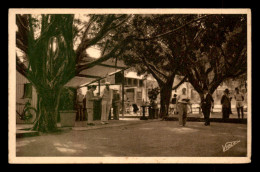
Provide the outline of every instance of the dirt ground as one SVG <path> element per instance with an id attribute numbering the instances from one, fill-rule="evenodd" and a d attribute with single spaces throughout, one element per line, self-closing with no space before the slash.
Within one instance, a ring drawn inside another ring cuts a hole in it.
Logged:
<path id="1" fill-rule="evenodd" d="M 210 126 L 204 126 L 202 122 L 188 122 L 186 127 L 179 126 L 177 121 L 158 121 L 148 122 L 134 123 L 131 125 L 120 125 L 112 127 L 109 127 L 110 123 L 104 128 L 99 128 L 88 130 L 66 130 L 60 133 L 46 134 L 40 136 L 21 138 L 16 139 L 16 154 L 18 157 L 25 156 L 37 157 L 42 156 L 67 156 L 90 157 L 126 157 L 124 156 L 137 157 L 139 156 L 148 157 L 154 156 L 159 157 L 163 156 L 166 157 L 218 157 L 227 156 L 237 157 L 246 156 L 247 152 L 247 125 L 243 124 L 216 123 L 212 122 Z M 228 150 L 223 152 L 223 147 L 228 142 L 232 142 L 233 141 L 239 141 L 238 143 Z"/>

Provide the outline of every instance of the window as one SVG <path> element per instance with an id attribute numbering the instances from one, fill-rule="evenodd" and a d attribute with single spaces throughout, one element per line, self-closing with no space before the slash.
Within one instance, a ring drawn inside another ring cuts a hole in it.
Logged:
<path id="1" fill-rule="evenodd" d="M 127 85 L 132 86 L 132 79 L 130 78 L 128 78 L 128 82 Z"/>
<path id="2" fill-rule="evenodd" d="M 143 92 L 139 91 L 137 93 L 137 99 L 142 99 L 142 93 Z"/>
<path id="3" fill-rule="evenodd" d="M 124 77 L 123 73 L 119 72 L 115 74 L 115 84 L 121 84 L 124 78 Z"/>
<path id="4" fill-rule="evenodd" d="M 31 83 L 27 83 L 25 84 L 24 85 L 24 93 L 23 98 L 32 98 L 32 84 Z"/>
<path id="5" fill-rule="evenodd" d="M 130 92 L 134 93 L 134 88 L 129 88 L 131 89 L 126 89 L 126 92 Z"/>
<path id="6" fill-rule="evenodd" d="M 137 79 L 133 79 L 133 84 L 134 86 L 138 86 L 138 80 Z"/>
<path id="7" fill-rule="evenodd" d="M 139 80 L 139 87 L 143 87 L 143 80 Z"/>

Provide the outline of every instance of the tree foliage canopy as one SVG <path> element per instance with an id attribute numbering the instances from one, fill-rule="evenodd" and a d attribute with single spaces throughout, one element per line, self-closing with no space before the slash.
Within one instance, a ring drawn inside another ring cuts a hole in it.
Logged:
<path id="1" fill-rule="evenodd" d="M 177 15 L 172 15 L 136 15 L 133 21 L 133 33 L 135 40 L 131 49 L 124 57 L 127 64 L 135 66 L 141 72 L 149 72 L 160 82 L 166 81 L 166 78 L 173 77 L 169 74 L 173 73 L 186 76 L 197 91 L 202 92 L 203 88 L 208 87 L 212 93 L 224 79 L 237 77 L 246 72 L 247 62 L 246 50 L 247 46 L 247 26 L 246 15 L 201 15 L 197 14 Z"/>
<path id="2" fill-rule="evenodd" d="M 39 98 L 39 103 L 43 110 L 40 114 L 44 114 L 45 118 L 40 122 L 45 130 L 49 120 L 53 121 L 48 128 L 55 128 L 55 115 L 59 102 L 60 89 L 72 78 L 77 75 L 82 71 L 92 67 L 110 58 L 119 58 L 124 60 L 126 64 L 136 68 L 139 73 L 150 73 L 157 81 L 160 87 L 161 99 L 161 110 L 165 112 L 165 106 L 168 107 L 173 83 L 176 75 L 184 76 L 182 83 L 187 79 L 193 86 L 197 92 L 202 93 L 203 88 L 207 87 L 211 93 L 227 78 L 234 78 L 246 73 L 247 65 L 247 24 L 246 15 L 167 14 L 162 15 L 154 14 L 138 14 L 128 15 L 124 14 L 88 15 L 84 15 L 80 17 L 70 14 L 53 14 L 31 15 L 16 15 L 16 23 L 17 27 L 16 38 L 16 52 L 17 70 L 27 78 L 36 88 Z M 94 60 L 89 55 L 86 50 L 91 47 L 95 47 L 101 50 L 101 57 Z"/>
<path id="3" fill-rule="evenodd" d="M 20 49 L 22 55 L 17 55 L 17 67 L 18 71 L 27 77 L 33 82 L 32 80 L 38 80 L 40 75 L 47 75 L 57 81 L 56 79 L 63 79 L 65 83 L 74 76 L 78 74 L 83 70 L 93 66 L 112 57 L 116 57 L 127 43 L 126 40 L 115 39 L 119 28 L 125 24 L 129 17 L 128 15 L 86 15 L 84 20 L 81 18 L 77 18 L 73 15 L 68 14 L 66 15 L 38 15 L 34 16 L 30 15 L 17 15 L 16 25 L 18 29 L 16 33 L 17 38 L 16 43 L 19 52 Z M 113 45 L 107 45 L 111 47 L 108 51 L 103 52 L 101 57 L 94 61 L 90 59 L 90 58 L 86 51 L 89 48 L 95 46 L 100 49 L 104 49 L 104 46 L 103 42 L 109 42 L 113 41 Z M 46 63 L 49 71 L 45 71 L 43 67 Z M 23 63 L 25 60 L 27 63 Z"/>
<path id="4" fill-rule="evenodd" d="M 176 86 L 176 88 L 184 82 L 188 80 L 199 94 L 202 94 L 204 88 L 208 88 L 211 94 L 226 78 L 235 78 L 246 72 L 247 62 L 246 50 L 247 44 L 247 26 L 246 15 L 214 15 L 184 14 L 178 15 L 174 14 L 160 15 L 152 15 L 134 15 L 132 21 L 131 30 L 133 37 L 133 42 L 128 47 L 128 51 L 125 51 L 123 58 L 127 65 L 134 66 L 139 73 L 150 73 L 157 81 L 161 90 L 161 107 L 167 109 L 175 76 L 179 75 L 184 77 L 182 81 Z"/>
<path id="5" fill-rule="evenodd" d="M 186 60 L 184 64 L 183 70 L 181 70 L 182 74 L 188 77 L 189 81 L 198 92 L 202 93 L 203 88 L 208 88 L 212 94 L 218 86 L 227 78 L 233 78 L 237 77 L 246 72 L 247 68 L 247 38 L 246 15 L 211 15 L 203 22 L 196 34 L 196 39 L 188 39 L 187 44 L 185 44 L 187 50 L 186 55 Z"/>
<path id="6" fill-rule="evenodd" d="M 17 63 L 16 64 L 17 70 L 27 78 L 35 87 L 38 95 L 39 115 L 34 127 L 34 129 L 42 131 L 52 131 L 56 129 L 57 115 L 60 98 L 60 91 L 67 82 L 82 71 L 92 67 L 110 58 L 118 56 L 122 52 L 128 41 L 127 39 L 121 40 L 115 38 L 119 28 L 124 26 L 129 17 L 128 15 L 115 15 L 111 14 L 105 15 L 86 15 L 85 19 L 77 18 L 71 14 L 63 14 L 21 15 L 17 14 L 16 17 L 17 32 L 16 33 L 16 44 L 17 50 L 16 59 Z M 95 46 L 100 49 L 105 48 L 101 42 L 113 42 L 113 46 L 102 53 L 101 57 L 93 61 L 86 51 L 90 47 Z"/>

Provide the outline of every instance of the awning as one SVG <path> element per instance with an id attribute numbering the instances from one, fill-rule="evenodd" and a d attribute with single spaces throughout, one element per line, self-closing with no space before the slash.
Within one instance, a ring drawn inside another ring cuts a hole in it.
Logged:
<path id="1" fill-rule="evenodd" d="M 79 74 L 70 80 L 65 86 L 70 87 L 78 88 L 79 87 L 85 86 L 89 84 L 97 82 L 107 77 L 107 76 L 111 76 L 118 72 L 128 69 L 128 68 L 124 63 L 123 61 L 114 59 L 109 59 L 97 65 L 88 69 L 84 70 Z"/>

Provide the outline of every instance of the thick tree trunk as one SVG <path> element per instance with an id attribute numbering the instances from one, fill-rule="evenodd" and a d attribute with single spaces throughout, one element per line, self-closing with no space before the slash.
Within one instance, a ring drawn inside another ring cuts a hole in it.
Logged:
<path id="1" fill-rule="evenodd" d="M 52 132 L 57 131 L 57 123 L 58 109 L 61 90 L 62 89 L 56 89 L 54 90 L 46 90 L 42 93 L 38 93 L 38 102 L 39 106 L 38 113 L 38 117 L 32 129 L 37 131 L 46 132 Z"/>
<path id="2" fill-rule="evenodd" d="M 162 118 L 168 116 L 168 113 L 169 105 L 172 93 L 172 84 L 168 83 L 170 84 L 165 84 L 160 86 L 160 107 L 161 105 L 160 110 L 160 117 Z"/>

